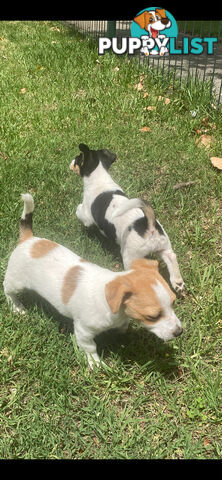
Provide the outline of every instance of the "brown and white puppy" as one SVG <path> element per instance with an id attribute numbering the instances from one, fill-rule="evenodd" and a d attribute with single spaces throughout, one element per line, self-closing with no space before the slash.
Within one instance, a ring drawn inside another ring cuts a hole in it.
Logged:
<path id="1" fill-rule="evenodd" d="M 174 312 L 173 305 L 176 297 L 158 271 L 158 262 L 144 259 L 135 260 L 132 264 L 130 270 L 117 273 L 88 262 L 63 246 L 49 240 L 33 236 L 32 227 L 32 215 L 34 208 L 33 197 L 29 194 L 22 195 L 24 206 L 20 226 L 20 235 L 19 244 L 11 254 L 4 280 L 4 291 L 8 301 L 12 303 L 14 311 L 25 313 L 23 305 L 19 301 L 19 294 L 26 289 L 34 291 L 49 302 L 58 312 L 72 320 L 74 324 L 74 332 L 78 346 L 86 353 L 90 367 L 100 363 L 94 339 L 100 332 L 113 328 L 120 328 L 123 332 L 128 328 L 129 318 L 137 320 L 142 325 L 162 339 L 167 341 L 176 337 L 182 333 L 181 323 Z"/>

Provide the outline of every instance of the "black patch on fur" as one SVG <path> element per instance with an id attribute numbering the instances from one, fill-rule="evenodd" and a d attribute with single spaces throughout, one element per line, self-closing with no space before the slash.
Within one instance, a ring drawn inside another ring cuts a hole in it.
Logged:
<path id="1" fill-rule="evenodd" d="M 103 231 L 107 237 L 116 242 L 116 230 L 114 224 L 108 221 L 105 217 L 106 211 L 112 200 L 114 195 L 121 195 L 126 197 L 125 193 L 120 190 L 114 191 L 109 191 L 102 193 L 96 197 L 94 201 L 91 206 L 91 212 L 95 222 L 99 228 L 99 229 Z"/>
<path id="2" fill-rule="evenodd" d="M 144 237 L 146 232 L 149 227 L 149 225 L 147 217 L 144 216 L 136 220 L 132 225 L 136 232 L 142 237 Z M 160 235 L 164 235 L 163 229 L 162 228 L 158 221 L 156 219 L 155 223 L 155 227 L 158 231 Z"/>
<path id="3" fill-rule="evenodd" d="M 104 167 L 107 171 L 111 165 L 117 158 L 115 154 L 106 149 L 98 150 L 91 150 L 88 146 L 84 144 L 79 144 L 79 148 L 82 153 L 75 158 L 75 165 L 79 166 L 81 176 L 89 176 L 96 169 L 100 161 Z"/>
<path id="4" fill-rule="evenodd" d="M 25 215 L 25 219 L 20 218 L 20 226 L 23 230 L 27 229 L 27 228 L 32 230 L 32 222 L 33 212 L 29 213 Z"/>
<path id="5" fill-rule="evenodd" d="M 138 234 L 143 237 L 145 234 L 148 228 L 148 221 L 147 217 L 144 216 L 138 219 L 133 223 L 133 227 Z"/>

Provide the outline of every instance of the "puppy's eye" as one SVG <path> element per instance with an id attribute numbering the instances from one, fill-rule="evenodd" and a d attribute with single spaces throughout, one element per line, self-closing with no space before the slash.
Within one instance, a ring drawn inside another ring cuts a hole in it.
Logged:
<path id="1" fill-rule="evenodd" d="M 153 321 L 154 322 L 160 319 L 162 314 L 162 312 L 159 312 L 156 316 L 152 316 L 148 315 L 146 316 L 147 320 L 151 321 L 151 322 Z"/>
<path id="2" fill-rule="evenodd" d="M 156 19 L 159 20 L 160 20 L 160 16 L 158 15 L 156 15 Z"/>
<path id="3" fill-rule="evenodd" d="M 151 17 L 149 20 L 149 23 L 153 23 L 154 21 L 155 20 Z"/>

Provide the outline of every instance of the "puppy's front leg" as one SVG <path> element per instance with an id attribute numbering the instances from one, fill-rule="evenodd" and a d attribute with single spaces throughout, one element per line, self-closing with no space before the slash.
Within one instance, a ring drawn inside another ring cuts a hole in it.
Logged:
<path id="1" fill-rule="evenodd" d="M 26 313 L 25 308 L 21 302 L 18 299 L 16 295 L 12 293 L 8 294 L 5 293 L 8 304 L 13 307 L 12 308 L 14 313 L 20 313 L 24 315 Z"/>
<path id="2" fill-rule="evenodd" d="M 92 225 L 94 223 L 92 218 L 87 212 L 84 206 L 84 204 L 79 204 L 76 210 L 76 215 L 79 220 L 84 224 L 84 226 L 88 227 Z"/>
<path id="3" fill-rule="evenodd" d="M 84 331 L 76 326 L 74 326 L 74 331 L 78 347 L 84 351 L 86 353 L 87 357 L 88 363 L 91 369 L 93 369 L 95 365 L 97 366 L 106 365 L 100 359 L 97 353 L 97 351 L 96 344 L 94 340 L 94 336 L 90 332 Z"/>
<path id="4" fill-rule="evenodd" d="M 184 282 L 180 273 L 179 266 L 178 264 L 176 255 L 172 249 L 167 249 L 169 250 L 163 250 L 160 254 L 161 257 L 167 265 L 170 276 L 170 280 L 173 287 L 176 292 L 181 292 L 185 290 L 185 286 Z"/>

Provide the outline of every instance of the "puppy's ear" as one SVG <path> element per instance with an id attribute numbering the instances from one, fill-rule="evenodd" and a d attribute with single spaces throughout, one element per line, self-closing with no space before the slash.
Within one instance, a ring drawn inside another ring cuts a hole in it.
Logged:
<path id="1" fill-rule="evenodd" d="M 106 149 L 100 151 L 101 153 L 101 160 L 103 165 L 106 170 L 108 170 L 114 161 L 116 161 L 117 157 L 117 155 L 113 153 Z"/>
<path id="2" fill-rule="evenodd" d="M 89 153 L 90 149 L 89 148 L 87 145 L 81 143 L 80 145 L 79 143 L 79 147 L 80 151 L 84 153 L 85 154 Z"/>
<path id="3" fill-rule="evenodd" d="M 167 18 L 166 15 L 165 9 L 156 8 L 155 12 L 160 15 L 161 18 Z"/>
<path id="4" fill-rule="evenodd" d="M 144 11 L 146 12 L 143 12 L 139 15 L 134 18 L 134 22 L 138 23 L 141 29 L 146 29 L 147 31 L 146 27 L 149 20 L 150 15 L 148 11 Z"/>
<path id="5" fill-rule="evenodd" d="M 140 258 L 133 261 L 130 268 L 135 270 L 138 269 L 145 268 L 154 269 L 158 270 L 158 261 L 156 260 L 152 260 L 144 258 Z"/>
<path id="6" fill-rule="evenodd" d="M 119 311 L 120 307 L 132 294 L 132 287 L 131 283 L 128 278 L 127 279 L 124 275 L 123 277 L 119 277 L 105 285 L 105 294 L 107 302 L 113 314 L 117 313 Z"/>

